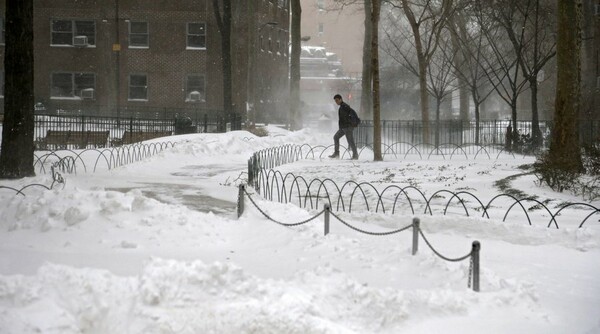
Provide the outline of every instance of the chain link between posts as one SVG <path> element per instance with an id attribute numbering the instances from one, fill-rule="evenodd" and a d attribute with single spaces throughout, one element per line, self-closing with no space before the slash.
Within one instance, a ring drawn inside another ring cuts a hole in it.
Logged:
<path id="1" fill-rule="evenodd" d="M 340 222 L 353 230 L 364 234 L 376 236 L 384 236 L 398 233 L 408 229 L 412 227 L 413 225 L 411 224 L 402 228 L 396 230 L 385 232 L 371 232 L 360 229 L 351 225 L 345 221 L 340 217 L 332 212 L 330 212 L 331 215 L 340 221 Z"/>
<path id="2" fill-rule="evenodd" d="M 325 209 L 320 212 L 314 216 L 307 219 L 303 221 L 296 223 L 283 223 L 279 221 L 274 219 L 271 217 L 259 207 L 250 194 L 244 188 L 244 192 L 256 209 L 267 218 L 267 219 L 283 226 L 291 227 L 296 226 L 302 225 L 314 220 L 320 216 L 325 212 Z"/>
<path id="3" fill-rule="evenodd" d="M 480 245 L 478 241 L 474 241 L 471 252 L 461 257 L 455 258 L 450 258 L 443 255 L 437 250 L 433 246 L 427 238 L 420 227 L 419 219 L 415 218 L 411 224 L 396 230 L 385 232 L 374 232 L 366 231 L 351 225 L 342 218 L 332 212 L 328 206 L 314 216 L 297 223 L 284 223 L 272 218 L 259 207 L 245 187 L 241 186 L 241 191 L 245 194 L 256 209 L 268 219 L 280 225 L 290 227 L 302 225 L 312 221 L 325 213 L 326 226 L 325 230 L 325 234 L 329 233 L 329 215 L 333 216 L 343 224 L 351 229 L 364 234 L 375 236 L 384 236 L 399 233 L 410 228 L 416 229 L 413 232 L 413 256 L 418 248 L 418 238 L 416 233 L 421 236 L 427 245 L 435 255 L 446 261 L 453 262 L 459 262 L 470 258 L 468 274 L 468 288 L 472 286 L 474 291 L 479 292 L 479 255 Z M 243 201 L 243 197 L 237 200 Z"/>

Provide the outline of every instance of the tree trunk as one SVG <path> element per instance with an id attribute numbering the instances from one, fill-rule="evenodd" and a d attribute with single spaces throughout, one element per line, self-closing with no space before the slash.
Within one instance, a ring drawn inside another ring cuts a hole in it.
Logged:
<path id="1" fill-rule="evenodd" d="M 411 27 L 414 36 L 415 48 L 418 62 L 419 82 L 421 113 L 421 118 L 423 125 L 423 143 L 430 144 L 429 113 L 429 97 L 428 95 L 426 78 L 428 65 L 424 51 L 418 24 L 414 14 L 411 9 L 407 0 L 402 0 L 403 9 Z"/>
<path id="2" fill-rule="evenodd" d="M 214 13 L 221 36 L 221 51 L 223 80 L 223 101 L 224 115 L 231 118 L 232 129 L 239 129 L 239 125 L 237 121 L 241 118 L 235 116 L 232 110 L 232 67 L 231 44 L 231 35 L 232 13 L 231 0 L 223 0 L 223 14 L 221 15 L 219 7 L 219 0 L 213 0 Z"/>
<path id="3" fill-rule="evenodd" d="M 371 21 L 372 5 L 371 0 L 364 0 L 365 20 L 364 22 L 365 30 L 363 45 L 363 55 L 362 59 L 363 63 L 362 74 L 362 81 L 361 102 L 360 111 L 364 118 L 373 118 L 373 111 L 372 107 L 373 103 L 372 98 L 372 72 L 371 68 L 372 62 L 372 25 Z"/>
<path id="4" fill-rule="evenodd" d="M 380 15 L 380 0 L 371 0 L 372 2 L 371 22 L 372 26 L 371 30 L 372 38 L 371 49 L 372 47 L 372 62 L 373 94 L 373 111 L 374 133 L 373 141 L 374 161 L 382 161 L 383 159 L 381 148 L 381 129 L 380 104 L 379 87 L 380 83 L 378 49 L 378 31 Z"/>
<path id="5" fill-rule="evenodd" d="M 423 143 L 428 144 L 430 143 L 429 114 L 429 95 L 427 89 L 426 74 L 427 76 L 427 67 L 426 63 L 422 54 L 418 54 L 419 72 L 420 99 L 421 109 L 421 117 L 423 125 Z"/>
<path id="6" fill-rule="evenodd" d="M 34 176 L 33 158 L 34 118 L 33 110 L 34 106 L 34 77 L 33 70 L 34 66 L 33 47 L 33 0 L 6 0 L 6 15 L 5 34 L 6 38 L 5 51 L 5 67 L 4 118 L 0 156 L 0 178 L 18 178 Z"/>
<path id="7" fill-rule="evenodd" d="M 581 38 L 581 9 L 582 5 L 580 0 L 558 0 L 557 68 L 557 87 L 555 101 L 554 125 L 548 159 L 554 168 L 564 171 L 577 173 L 583 170 L 581 155 L 578 139 L 577 117 L 579 113 L 580 101 L 581 62 L 580 58 Z"/>
<path id="8" fill-rule="evenodd" d="M 480 141 L 480 104 L 478 103 L 474 103 L 475 121 L 475 125 L 476 129 L 475 134 L 475 144 L 478 145 L 479 145 Z"/>
<path id="9" fill-rule="evenodd" d="M 454 65 L 459 88 L 459 104 L 460 120 L 464 122 L 468 122 L 470 118 L 469 115 L 469 88 L 468 83 L 464 75 L 460 73 L 468 73 L 469 70 L 466 63 L 464 53 L 460 50 L 462 46 L 458 35 L 462 36 L 466 35 L 466 24 L 464 18 L 460 15 L 455 13 L 449 17 L 449 21 L 451 28 L 451 32 L 450 36 L 455 55 L 454 60 Z"/>
<path id="10" fill-rule="evenodd" d="M 512 100 L 510 104 L 511 110 L 511 120 L 512 124 L 511 145 L 510 150 L 513 151 L 517 148 L 518 143 L 519 135 L 517 127 L 517 99 L 515 95 Z"/>
<path id="11" fill-rule="evenodd" d="M 530 78 L 531 101 L 532 111 L 532 144 L 535 151 L 540 148 L 543 142 L 542 134 L 540 129 L 539 122 L 538 102 L 537 98 L 538 92 L 537 81 L 537 77 Z"/>
<path id="12" fill-rule="evenodd" d="M 436 98 L 436 110 L 435 129 L 435 148 L 439 147 L 440 143 L 440 118 L 441 104 L 442 102 L 440 98 Z"/>
<path id="13" fill-rule="evenodd" d="M 301 20 L 302 10 L 300 0 L 291 0 L 291 43 L 290 76 L 290 107 L 291 119 L 290 124 L 293 130 L 300 129 L 302 125 L 301 113 L 299 111 L 299 107 L 301 106 L 300 95 L 300 65 L 301 43 Z"/>

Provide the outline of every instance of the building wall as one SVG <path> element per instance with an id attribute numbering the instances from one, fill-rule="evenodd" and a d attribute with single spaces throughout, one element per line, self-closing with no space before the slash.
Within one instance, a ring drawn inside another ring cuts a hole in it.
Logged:
<path id="1" fill-rule="evenodd" d="M 310 36 L 310 41 L 303 43 L 306 45 L 321 46 L 326 47 L 329 52 L 333 52 L 337 54 L 342 62 L 344 72 L 352 76 L 360 76 L 362 72 L 362 55 L 364 35 L 364 12 L 362 6 L 353 5 L 348 6 L 341 10 L 336 8 L 333 0 L 301 0 L 302 11 L 301 30 L 302 36 Z M 322 26 L 322 33 L 319 32 L 319 26 Z M 318 5 L 322 2 L 322 6 Z"/>
<path id="2" fill-rule="evenodd" d="M 95 109 L 103 113 L 115 113 L 117 105 L 121 108 L 136 109 L 145 112 L 159 112 L 166 109 L 193 108 L 223 110 L 223 83 L 220 35 L 210 0 L 153 1 L 141 0 L 77 0 L 36 0 L 34 12 L 35 99 L 46 106 L 58 105 L 70 108 Z M 232 37 L 234 111 L 245 111 L 249 47 L 255 47 L 247 41 L 248 20 L 244 10 L 245 1 L 234 1 L 234 19 Z M 52 19 L 91 20 L 95 22 L 95 47 L 51 46 L 51 23 Z M 77 73 L 94 73 L 96 80 L 94 99 L 61 98 L 51 97 L 51 74 L 63 71 Z M 287 82 L 288 64 L 287 56 L 283 54 L 264 59 L 267 85 L 279 87 L 282 81 Z M 281 7 L 289 1 L 261 0 L 257 10 L 265 10 L 256 15 L 275 18 L 280 25 L 278 29 L 288 32 L 289 20 L 289 9 Z M 185 87 L 187 74 L 199 74 L 205 77 L 206 100 L 199 102 L 186 101 Z M 187 22 L 202 22 L 206 24 L 206 49 L 186 49 Z M 129 25 L 131 21 L 148 21 L 149 48 L 136 48 L 129 45 Z M 128 99 L 130 74 L 145 74 L 147 78 L 148 99 L 144 101 L 133 101 Z M 4 2 L 0 2 L 0 13 L 4 16 Z M 4 55 L 3 48 L 0 48 L 0 60 Z"/>

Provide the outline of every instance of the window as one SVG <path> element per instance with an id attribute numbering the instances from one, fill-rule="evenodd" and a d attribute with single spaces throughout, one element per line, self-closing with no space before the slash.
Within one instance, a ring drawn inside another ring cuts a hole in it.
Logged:
<path id="1" fill-rule="evenodd" d="M 58 45 L 81 46 L 95 46 L 95 21 L 71 20 L 52 20 L 51 25 L 51 45 L 58 46 Z"/>
<path id="2" fill-rule="evenodd" d="M 322 23 L 318 23 L 318 35 L 321 36 L 324 34 L 324 24 Z"/>
<path id="3" fill-rule="evenodd" d="M 203 75 L 193 74 L 187 76 L 185 90 L 186 94 L 185 101 L 188 102 L 205 102 L 205 80 Z"/>
<path id="4" fill-rule="evenodd" d="M 83 90 L 95 90 L 95 74 L 91 73 L 56 72 L 52 74 L 51 81 L 51 98 L 63 98 L 70 99 L 68 98 L 81 99 Z"/>
<path id="5" fill-rule="evenodd" d="M 145 101 L 148 100 L 147 91 L 147 76 L 144 74 L 133 74 L 129 76 L 129 91 L 128 100 L 141 100 Z"/>
<path id="6" fill-rule="evenodd" d="M 187 49 L 206 49 L 206 28 L 205 23 L 187 23 Z"/>
<path id="7" fill-rule="evenodd" d="M 129 24 L 129 47 L 138 48 L 148 48 L 149 44 L 148 22 L 138 22 L 130 21 Z"/>

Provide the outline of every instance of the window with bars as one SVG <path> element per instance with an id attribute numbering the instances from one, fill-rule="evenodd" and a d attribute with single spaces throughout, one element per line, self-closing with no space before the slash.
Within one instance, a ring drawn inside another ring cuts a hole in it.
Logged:
<path id="1" fill-rule="evenodd" d="M 91 20 L 73 20 L 53 19 L 51 22 L 51 45 L 56 46 L 95 46 L 95 40 L 96 28 L 95 21 Z"/>
<path id="2" fill-rule="evenodd" d="M 130 21 L 129 24 L 129 47 L 138 48 L 149 48 L 149 37 L 148 22 L 136 21 Z"/>

